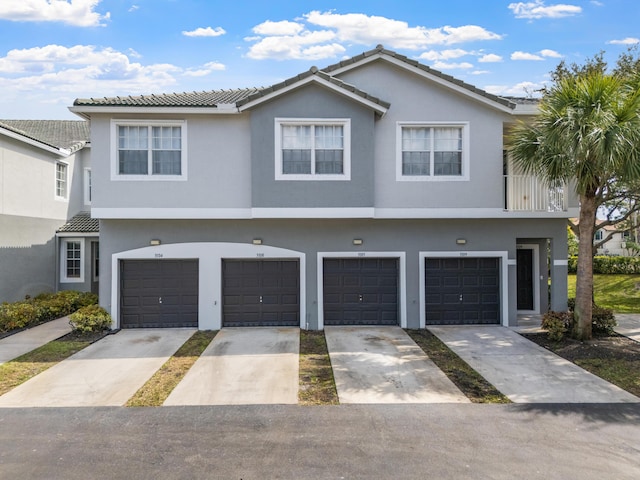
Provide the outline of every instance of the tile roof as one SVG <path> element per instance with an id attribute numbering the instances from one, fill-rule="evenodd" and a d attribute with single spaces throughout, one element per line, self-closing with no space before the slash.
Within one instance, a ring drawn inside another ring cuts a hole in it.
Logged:
<path id="1" fill-rule="evenodd" d="M 84 147 L 90 140 L 90 135 L 89 122 L 83 121 L 53 120 L 0 120 L 0 128 L 4 128 L 25 137 L 51 147 L 70 150 L 72 153 Z"/>
<path id="2" fill-rule="evenodd" d="M 249 96 L 238 101 L 237 104 L 239 107 L 245 104 L 265 96 L 283 89 L 314 75 L 336 86 L 356 95 L 386 108 L 390 108 L 390 103 L 380 99 L 365 92 L 352 85 L 330 75 L 314 66 L 307 71 L 276 84 L 266 88 L 263 88 Z"/>
<path id="3" fill-rule="evenodd" d="M 398 60 L 465 89 L 510 108 L 515 108 L 515 102 L 503 97 L 498 96 L 487 92 L 452 76 L 444 73 L 422 64 L 415 60 L 410 59 L 406 56 L 384 48 L 382 45 L 378 45 L 376 48 L 324 68 L 323 71 L 329 73 L 359 62 L 369 57 L 377 55 L 385 55 Z"/>
<path id="4" fill-rule="evenodd" d="M 176 93 L 92 98 L 79 98 L 74 101 L 74 106 L 112 106 L 157 107 L 217 107 L 221 104 L 234 104 L 239 107 L 278 91 L 303 80 L 314 74 L 335 85 L 363 98 L 388 108 L 390 104 L 361 90 L 354 86 L 334 77 L 331 73 L 339 69 L 353 65 L 369 57 L 381 55 L 396 59 L 473 93 L 512 109 L 519 103 L 529 103 L 522 99 L 502 97 L 487 92 L 463 81 L 434 69 L 393 51 L 385 49 L 381 44 L 374 49 L 370 50 L 322 69 L 313 67 L 307 71 L 276 84 L 268 87 Z"/>
<path id="5" fill-rule="evenodd" d="M 89 212 L 81 212 L 73 217 L 56 231 L 60 233 L 66 232 L 81 233 L 95 233 L 99 232 L 99 220 L 95 218 L 92 218 Z"/>
<path id="6" fill-rule="evenodd" d="M 216 90 L 208 91 L 142 95 L 136 96 L 125 96 L 76 99 L 73 106 L 135 106 L 158 107 L 216 107 L 220 104 L 233 104 L 242 99 L 259 91 L 259 88 L 246 88 L 244 89 Z"/>

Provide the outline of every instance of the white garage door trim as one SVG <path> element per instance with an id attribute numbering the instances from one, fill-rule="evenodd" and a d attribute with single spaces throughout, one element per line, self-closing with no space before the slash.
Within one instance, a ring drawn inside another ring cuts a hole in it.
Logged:
<path id="1" fill-rule="evenodd" d="M 430 258 L 497 258 L 501 259 L 499 268 L 500 274 L 501 318 L 502 316 L 501 325 L 508 326 L 509 313 L 508 304 L 508 251 L 466 251 L 462 252 L 458 251 L 428 251 L 426 252 L 419 252 L 419 263 L 420 274 L 419 278 L 420 294 L 420 328 L 426 328 L 426 311 L 425 288 L 425 259 Z"/>
<path id="2" fill-rule="evenodd" d="M 323 284 L 324 276 L 324 258 L 396 258 L 399 262 L 398 268 L 399 296 L 398 304 L 400 320 L 400 326 L 407 329 L 406 292 L 406 256 L 405 252 L 378 252 L 362 251 L 352 252 L 317 252 L 317 259 L 318 319 L 318 330 L 324 329 L 324 288 Z"/>
<path id="3" fill-rule="evenodd" d="M 149 259 L 199 259 L 199 289 L 198 312 L 199 320 L 198 329 L 203 330 L 219 330 L 222 325 L 222 259 L 298 259 L 300 267 L 300 328 L 305 328 L 306 308 L 305 253 L 265 245 L 219 242 L 195 242 L 189 243 L 164 244 L 115 253 L 111 258 L 111 315 L 115 323 L 114 328 L 120 328 L 119 308 L 120 300 L 120 282 L 119 261 L 130 259 L 140 260 Z"/>

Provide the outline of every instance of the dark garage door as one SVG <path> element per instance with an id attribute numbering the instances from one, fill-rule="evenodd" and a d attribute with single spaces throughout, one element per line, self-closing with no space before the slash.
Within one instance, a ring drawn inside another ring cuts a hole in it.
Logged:
<path id="1" fill-rule="evenodd" d="M 222 261 L 223 319 L 223 326 L 300 326 L 300 305 L 299 264 L 298 260 L 231 260 L 227 259 Z"/>
<path id="2" fill-rule="evenodd" d="M 499 258 L 426 258 L 425 267 L 426 325 L 488 324 L 500 324 L 500 303 Z"/>
<path id="3" fill-rule="evenodd" d="M 398 325 L 398 260 L 394 258 L 326 258 L 324 262 L 324 278 L 323 282 L 324 298 L 324 325 Z"/>
<path id="4" fill-rule="evenodd" d="M 125 260 L 120 263 L 121 293 L 121 306 L 120 315 L 122 328 L 157 327 L 198 327 L 198 260 Z"/>

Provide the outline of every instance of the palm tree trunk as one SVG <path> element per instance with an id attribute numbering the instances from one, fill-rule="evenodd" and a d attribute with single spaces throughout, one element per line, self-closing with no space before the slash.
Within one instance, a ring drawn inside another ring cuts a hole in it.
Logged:
<path id="1" fill-rule="evenodd" d="M 573 337 L 580 340 L 587 340 L 592 338 L 592 317 L 593 295 L 593 240 L 597 206 L 595 195 L 580 195 L 579 239 L 577 273 L 576 284 L 576 298 L 574 314 Z"/>

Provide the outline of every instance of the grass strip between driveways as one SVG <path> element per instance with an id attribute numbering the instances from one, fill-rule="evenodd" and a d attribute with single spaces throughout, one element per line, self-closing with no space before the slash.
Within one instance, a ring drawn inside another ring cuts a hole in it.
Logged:
<path id="1" fill-rule="evenodd" d="M 84 339 L 80 336 L 72 337 L 67 336 L 50 342 L 15 359 L 0 365 L 0 396 L 35 376 L 90 345 L 95 340 L 90 338 Z"/>
<path id="2" fill-rule="evenodd" d="M 298 400 L 300 405 L 335 405 L 339 402 L 325 336 L 323 331 L 300 330 L 299 380 L 299 387 Z"/>
<path id="3" fill-rule="evenodd" d="M 143 406 L 161 406 L 165 400 L 186 374 L 213 339 L 218 331 L 213 331 L 196 331 L 176 352 L 134 395 L 125 405 L 130 407 Z"/>
<path id="4" fill-rule="evenodd" d="M 510 403 L 512 402 L 459 357 L 434 335 L 427 330 L 405 330 L 408 334 L 421 348 L 424 352 L 473 403 Z"/>

